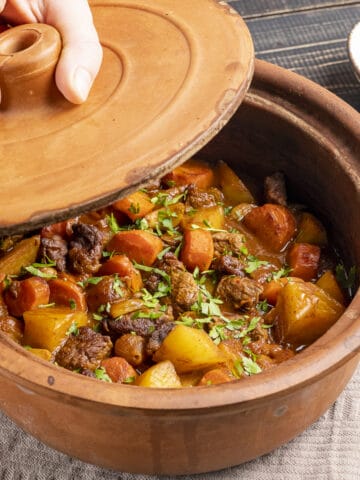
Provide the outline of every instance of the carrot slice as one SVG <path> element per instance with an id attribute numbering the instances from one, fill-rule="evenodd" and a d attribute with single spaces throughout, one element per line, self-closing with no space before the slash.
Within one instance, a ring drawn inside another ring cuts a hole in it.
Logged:
<path id="1" fill-rule="evenodd" d="M 39 277 L 31 277 L 21 281 L 14 281 L 11 287 L 4 292 L 4 300 L 11 315 L 18 317 L 22 316 L 25 311 L 32 310 L 38 307 L 40 305 L 49 304 L 50 290 L 46 280 Z"/>
<path id="2" fill-rule="evenodd" d="M 296 221 L 290 210 L 283 206 L 272 204 L 264 204 L 266 205 L 252 209 L 244 218 L 244 223 L 247 228 L 257 236 L 262 243 L 273 251 L 277 252 L 281 251 L 292 238 L 294 236 L 296 229 Z"/>
<path id="3" fill-rule="evenodd" d="M 128 256 L 130 260 L 143 264 L 150 267 L 155 261 L 158 254 L 163 250 L 163 243 L 160 238 L 146 231 L 140 230 L 132 230 L 130 231 L 125 231 L 119 232 L 112 237 L 107 246 L 107 251 L 114 251 Z"/>
<path id="4" fill-rule="evenodd" d="M 125 282 L 130 289 L 134 292 L 138 291 L 143 287 L 142 278 L 140 272 L 135 268 L 129 258 L 125 255 L 115 255 L 105 262 L 100 268 L 98 272 L 99 276 L 117 274 L 121 277 L 124 277 Z"/>
<path id="5" fill-rule="evenodd" d="M 124 358 L 120 357 L 113 357 L 102 360 L 101 365 L 103 367 L 110 378 L 114 383 L 133 383 L 138 375 L 135 370 Z"/>
<path id="6" fill-rule="evenodd" d="M 305 243 L 297 243 L 292 245 L 287 254 L 287 260 L 289 265 L 292 270 L 292 275 L 299 277 L 306 281 L 309 281 L 315 278 L 317 273 L 320 257 L 321 250 L 319 246 Z"/>
<path id="7" fill-rule="evenodd" d="M 71 281 L 63 279 L 57 278 L 49 281 L 50 295 L 50 303 L 55 303 L 58 305 L 66 306 L 71 308 L 75 310 L 85 311 L 87 310 L 87 306 L 84 292 L 77 284 Z"/>
<path id="8" fill-rule="evenodd" d="M 212 369 L 205 373 L 198 384 L 200 386 L 212 385 L 226 383 L 235 380 L 235 378 L 229 369 L 225 367 L 218 367 L 220 368 Z"/>
<path id="9" fill-rule="evenodd" d="M 184 230 L 183 245 L 181 251 L 180 257 L 185 266 L 192 271 L 197 267 L 202 271 L 206 270 L 210 267 L 214 254 L 214 248 L 212 236 L 208 230 L 200 229 L 193 230 Z"/>
<path id="10" fill-rule="evenodd" d="M 203 161 L 195 159 L 190 159 L 182 165 L 174 169 L 174 170 L 163 177 L 162 182 L 168 186 L 184 186 L 193 184 L 202 189 L 206 189 L 214 185 L 215 181 L 213 169 Z"/>
<path id="11" fill-rule="evenodd" d="M 133 221 L 139 218 L 143 217 L 149 213 L 155 208 L 155 204 L 152 203 L 150 197 L 145 192 L 137 191 L 118 201 L 113 204 L 113 208 L 125 214 Z"/>

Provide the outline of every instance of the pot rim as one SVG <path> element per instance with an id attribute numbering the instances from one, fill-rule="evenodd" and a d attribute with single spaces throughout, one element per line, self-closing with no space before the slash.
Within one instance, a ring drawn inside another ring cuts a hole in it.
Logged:
<path id="1" fill-rule="evenodd" d="M 338 322 L 318 340 L 294 358 L 279 365 L 275 368 L 241 381 L 207 387 L 172 389 L 156 389 L 104 383 L 100 384 L 93 379 L 78 375 L 37 358 L 20 346 L 0 334 L 0 374 L 12 380 L 22 389 L 30 393 L 60 399 L 71 404 L 86 402 L 88 407 L 99 405 L 113 411 L 126 410 L 128 414 L 132 411 L 147 413 L 160 411 L 164 414 L 170 414 L 204 409 L 208 411 L 230 405 L 245 409 L 253 408 L 260 403 L 266 403 L 270 398 L 289 395 L 303 386 L 314 382 L 338 368 L 360 352 L 360 289 Z M 263 61 L 256 60 L 255 74 L 253 88 L 255 92 L 263 92 L 266 97 L 267 90 L 276 90 L 276 95 L 280 98 L 286 93 L 286 103 L 291 97 L 291 109 L 299 114 L 309 104 L 323 115 L 329 116 L 335 123 L 335 130 L 339 126 L 351 135 L 355 143 L 355 151 L 360 151 L 360 115 L 350 106 L 330 92 L 311 81 L 294 73 Z M 349 163 L 347 170 L 360 196 L 360 165 Z"/>

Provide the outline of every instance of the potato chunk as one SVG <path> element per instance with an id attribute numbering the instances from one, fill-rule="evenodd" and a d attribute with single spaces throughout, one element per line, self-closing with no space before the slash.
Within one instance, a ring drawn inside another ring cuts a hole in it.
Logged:
<path id="1" fill-rule="evenodd" d="M 168 335 L 165 339 L 162 344 L 153 357 L 155 361 L 170 360 L 178 373 L 183 373 L 195 370 L 199 370 L 219 364 L 226 360 L 223 354 L 204 331 L 183 325 L 177 325 Z"/>
<path id="2" fill-rule="evenodd" d="M 52 352 L 61 344 L 63 340 L 67 338 L 67 332 L 74 323 L 78 327 L 87 325 L 88 321 L 86 312 L 80 311 L 75 311 L 68 308 L 58 308 L 41 308 L 25 312 L 23 316 L 25 324 L 24 339 L 23 344 L 28 345 L 34 348 L 46 349 Z"/>
<path id="3" fill-rule="evenodd" d="M 136 385 L 144 387 L 159 388 L 177 388 L 182 386 L 181 382 L 177 374 L 173 364 L 169 361 L 163 361 L 146 370 L 136 381 Z"/>
<path id="4" fill-rule="evenodd" d="M 17 275 L 21 273 L 22 268 L 30 265 L 35 262 L 38 252 L 40 244 L 40 236 L 33 236 L 35 237 L 28 238 L 21 241 L 8 253 L 0 260 L 0 272 L 9 275 Z"/>
<path id="5" fill-rule="evenodd" d="M 296 347 L 309 345 L 322 335 L 334 324 L 344 311 L 344 307 L 337 301 L 320 288 L 313 284 L 305 282 L 294 282 L 292 283 L 287 283 L 281 290 L 278 295 L 276 306 L 272 313 L 272 318 L 274 319 L 276 336 L 281 343 L 288 343 Z"/>
<path id="6" fill-rule="evenodd" d="M 224 162 L 220 161 L 217 167 L 217 172 L 218 178 L 221 188 L 226 200 L 231 204 L 246 203 L 253 203 L 254 199 L 252 195 L 248 189 L 240 179 L 230 167 Z"/>
<path id="7" fill-rule="evenodd" d="M 193 224 L 203 228 L 209 227 L 215 229 L 223 229 L 225 220 L 224 210 L 222 206 L 217 205 L 211 207 L 201 208 L 197 209 L 195 213 L 191 214 L 185 214 L 180 224 L 183 229 L 191 229 Z"/>
<path id="8" fill-rule="evenodd" d="M 338 283 L 334 274 L 331 270 L 328 270 L 323 273 L 323 275 L 317 280 L 316 285 L 322 289 L 333 298 L 343 305 L 345 304 L 345 298 L 343 293 Z"/>

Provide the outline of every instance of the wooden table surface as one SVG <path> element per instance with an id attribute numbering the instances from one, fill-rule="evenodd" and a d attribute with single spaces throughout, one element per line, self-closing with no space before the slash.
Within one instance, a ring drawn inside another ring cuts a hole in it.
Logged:
<path id="1" fill-rule="evenodd" d="M 360 84 L 353 73 L 346 49 L 347 37 L 353 25 L 360 20 L 360 1 L 342 0 L 229 0 L 230 4 L 243 16 L 253 36 L 257 57 L 292 70 L 311 79 L 330 90 L 360 111 Z M 64 480 L 72 479 L 119 478 L 136 478 L 132 476 L 120 477 L 78 462 L 62 471 L 62 462 L 74 462 L 63 455 L 54 456 L 45 446 L 37 458 L 38 464 L 31 469 L 26 461 L 26 456 L 32 457 L 35 449 L 39 450 L 42 446 L 32 443 L 31 438 L 18 432 L 17 428 L 0 414 L 0 429 L 8 437 L 3 446 L 9 451 L 0 451 L 0 478 L 8 480 L 17 479 L 43 479 L 48 478 Z M 15 453 L 22 451 L 22 459 L 17 470 L 12 466 L 18 463 L 20 457 Z M 286 478 L 286 472 L 277 471 L 277 478 Z M 231 473 L 231 478 L 240 478 L 236 470 Z M 250 477 L 250 470 L 247 470 L 247 478 L 260 478 L 257 474 Z M 341 478 L 360 478 L 360 472 L 358 476 L 344 476 Z M 268 478 L 265 471 L 262 470 L 261 478 Z M 219 473 L 219 478 L 226 478 L 223 475 Z M 48 469 L 49 463 L 53 466 Z"/>
<path id="2" fill-rule="evenodd" d="M 353 72 L 349 60 L 346 47 L 348 35 L 355 23 L 360 21 L 360 1 L 347 0 L 229 0 L 230 5 L 239 12 L 245 20 L 252 34 L 256 51 L 256 57 L 292 70 L 320 84 L 330 90 L 360 111 L 360 85 Z"/>

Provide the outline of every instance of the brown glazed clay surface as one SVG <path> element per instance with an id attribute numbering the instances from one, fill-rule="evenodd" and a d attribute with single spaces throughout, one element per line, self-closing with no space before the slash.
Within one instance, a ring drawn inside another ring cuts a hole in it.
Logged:
<path id="1" fill-rule="evenodd" d="M 313 422 L 335 401 L 356 368 L 360 350 L 360 291 L 342 317 L 326 334 L 299 355 L 274 369 L 238 382 L 208 387 L 161 390 L 102 383 L 56 367 L 38 359 L 0 335 L 0 407 L 23 428 L 51 446 L 83 460 L 120 471 L 175 475 L 210 471 L 237 464 L 268 452 L 291 439 Z M 360 218 L 358 214 L 360 206 L 360 117 L 357 112 L 326 90 L 295 74 L 263 62 L 257 62 L 253 85 L 243 104 L 229 123 L 198 155 L 208 160 L 222 158 L 238 171 L 261 177 L 265 174 L 282 169 L 288 178 L 290 191 L 328 221 L 328 227 L 342 251 L 347 252 L 349 264 L 360 265 Z"/>
<path id="2" fill-rule="evenodd" d="M 48 45 L 47 38 L 38 25 L 23 26 L 8 31 L 0 37 L 0 84 L 3 91 L 0 120 L 0 151 L 2 178 L 2 192 L 0 204 L 0 227 L 4 233 L 19 231 L 73 216 L 79 212 L 110 203 L 127 191 L 179 164 L 211 139 L 227 121 L 239 105 L 247 90 L 252 77 L 254 57 L 252 41 L 247 28 L 239 15 L 228 6 L 213 0 L 125 0 L 96 0 L 91 3 L 94 19 L 104 49 L 104 62 L 88 101 L 82 106 L 72 105 L 58 95 L 49 92 L 48 79 L 38 81 L 38 63 L 47 63 Z"/>

